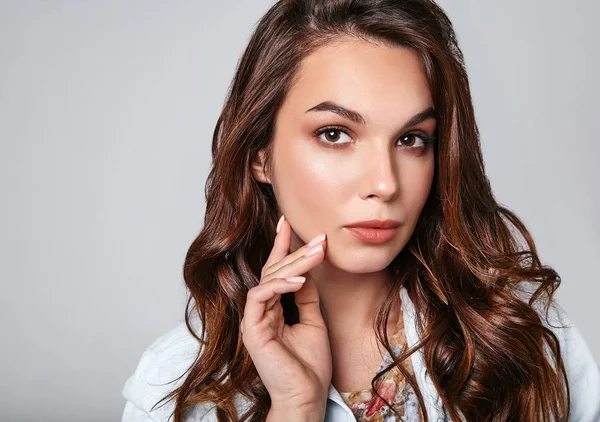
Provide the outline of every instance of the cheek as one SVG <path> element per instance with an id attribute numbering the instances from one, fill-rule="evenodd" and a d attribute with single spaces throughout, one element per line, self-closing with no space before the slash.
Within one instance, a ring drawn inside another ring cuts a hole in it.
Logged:
<path id="1" fill-rule="evenodd" d="M 404 166 L 401 177 L 401 195 L 405 206 L 409 211 L 411 215 L 411 220 L 415 222 L 417 221 L 431 189 L 434 171 L 434 162 L 432 158 L 415 166 Z"/>
<path id="2" fill-rule="evenodd" d="M 295 232 L 305 243 L 318 234 L 325 233 L 332 221 L 336 219 L 337 207 L 344 202 L 343 195 L 344 177 L 344 173 L 339 173 L 334 161 L 325 155 L 316 153 L 306 146 L 279 150 L 278 154 L 274 154 L 274 169 L 273 186 L 280 210 L 286 216 Z"/>

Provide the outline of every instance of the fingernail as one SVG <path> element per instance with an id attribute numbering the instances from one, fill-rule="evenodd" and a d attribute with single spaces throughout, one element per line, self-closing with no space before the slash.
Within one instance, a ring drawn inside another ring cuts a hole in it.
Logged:
<path id="1" fill-rule="evenodd" d="M 306 278 L 302 276 L 295 276 L 291 277 L 288 277 L 285 279 L 291 282 L 297 282 L 301 283 L 305 282 Z"/>
<path id="2" fill-rule="evenodd" d="M 320 243 L 324 240 L 325 240 L 326 235 L 325 234 L 321 234 L 312 239 L 308 244 L 309 247 L 314 246 Z"/>
<path id="3" fill-rule="evenodd" d="M 306 252 L 304 256 L 307 257 L 309 257 L 317 253 L 323 249 L 322 245 L 318 245 Z"/>
<path id="4" fill-rule="evenodd" d="M 280 230 L 284 219 L 284 215 L 282 215 L 279 220 L 277 226 L 276 231 L 278 234 Z"/>

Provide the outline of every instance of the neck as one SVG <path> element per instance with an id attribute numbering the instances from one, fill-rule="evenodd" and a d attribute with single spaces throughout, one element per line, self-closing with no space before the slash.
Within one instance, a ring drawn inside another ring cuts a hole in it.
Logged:
<path id="1" fill-rule="evenodd" d="M 332 339 L 340 341 L 351 341 L 361 337 L 372 330 L 377 310 L 386 298 L 388 289 L 388 280 L 386 272 L 368 273 L 348 273 L 332 267 L 324 262 L 312 269 L 309 274 L 314 280 L 318 290 L 321 304 L 321 310 Z"/>
<path id="2" fill-rule="evenodd" d="M 328 328 L 331 343 L 339 345 L 355 343 L 367 336 L 372 336 L 374 323 L 377 310 L 386 298 L 390 287 L 389 269 L 385 268 L 380 271 L 368 273 L 355 273 L 345 271 L 324 260 L 307 273 L 312 277 L 318 289 L 322 315 Z M 293 236 L 291 251 L 295 250 L 303 244 L 297 236 Z M 394 305 L 390 315 L 390 324 L 394 326 L 398 310 Z"/>

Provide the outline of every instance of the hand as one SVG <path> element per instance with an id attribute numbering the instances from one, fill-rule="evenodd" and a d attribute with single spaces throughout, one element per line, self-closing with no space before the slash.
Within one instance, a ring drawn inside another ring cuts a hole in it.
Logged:
<path id="1" fill-rule="evenodd" d="M 328 391 L 332 375 L 332 358 L 327 328 L 320 310 L 318 292 L 315 284 L 307 272 L 323 260 L 326 246 L 326 239 L 311 246 L 307 244 L 290 254 L 289 250 L 291 243 L 291 225 L 284 219 L 276 236 L 272 250 L 262 270 L 260 284 L 249 289 L 240 329 L 242 333 L 242 340 L 250 355 L 259 375 L 271 398 L 272 408 L 314 411 L 315 407 L 321 409 L 324 415 Z M 295 300 L 299 313 L 299 323 L 290 326 L 284 323 L 283 310 L 280 300 L 281 293 L 295 292 Z M 323 248 L 311 256 L 303 256 L 307 251 L 318 244 Z M 305 278 L 304 282 L 287 281 L 286 277 Z"/>

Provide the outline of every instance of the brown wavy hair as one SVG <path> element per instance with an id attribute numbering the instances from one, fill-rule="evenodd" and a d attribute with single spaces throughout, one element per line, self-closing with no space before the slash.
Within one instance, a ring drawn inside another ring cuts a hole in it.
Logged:
<path id="1" fill-rule="evenodd" d="M 302 59 L 320 47 L 340 37 L 354 37 L 382 45 L 408 47 L 418 53 L 438 115 L 435 172 L 431 192 L 410 240 L 389 266 L 394 276 L 390 294 L 377 313 L 374 327 L 379 342 L 394 356 L 385 329 L 392 306 L 404 285 L 414 304 L 420 341 L 373 378 L 372 384 L 395 364 L 417 393 L 422 414 L 427 418 L 423 398 L 415 379 L 401 363 L 421 348 L 427 371 L 443 402 L 444 409 L 453 420 L 484 421 L 548 421 L 568 418 L 570 399 L 566 373 L 557 337 L 542 322 L 538 304 L 547 312 L 561 277 L 551 268 L 541 264 L 531 235 L 516 214 L 495 200 L 485 170 L 465 65 L 451 22 L 442 9 L 432 0 L 282 0 L 273 5 L 259 22 L 241 58 L 213 134 L 212 165 L 205 188 L 207 206 L 203 228 L 188 250 L 184 266 L 184 277 L 189 293 L 185 314 L 187 328 L 203 347 L 181 385 L 160 401 L 175 399 L 174 422 L 180 422 L 187 408 L 197 403 L 214 402 L 219 421 L 264 421 L 271 402 L 238 332 L 248 290 L 259 283 L 261 270 L 272 248 L 277 218 L 277 203 L 271 185 L 256 181 L 250 168 L 259 151 L 265 151 L 268 169 L 276 114 L 296 75 Z M 289 325 L 299 321 L 292 293 L 282 295 L 284 318 Z M 239 392 L 252 403 L 245 415 L 237 415 L 233 397 Z M 536 287 L 530 298 L 522 298 L 519 292 L 523 282 Z M 193 312 L 202 322 L 202 333 L 196 334 L 190 320 Z"/>

